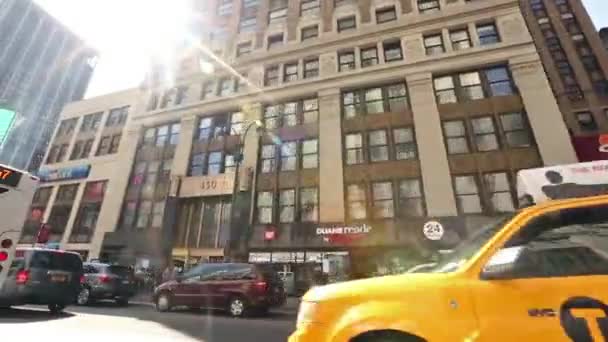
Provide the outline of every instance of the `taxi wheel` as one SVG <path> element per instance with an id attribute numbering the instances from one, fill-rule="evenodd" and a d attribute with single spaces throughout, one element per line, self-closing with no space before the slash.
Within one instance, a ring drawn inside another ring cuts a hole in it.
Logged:
<path id="1" fill-rule="evenodd" d="M 394 331 L 375 331 L 371 332 L 368 332 L 354 338 L 349 342 L 425 342 L 425 340 L 419 337 L 412 335 L 400 332 Z"/>

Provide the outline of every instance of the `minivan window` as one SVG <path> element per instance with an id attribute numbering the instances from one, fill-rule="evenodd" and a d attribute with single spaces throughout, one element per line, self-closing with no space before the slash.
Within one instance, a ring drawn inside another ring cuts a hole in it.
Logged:
<path id="1" fill-rule="evenodd" d="M 82 262 L 80 258 L 74 254 L 48 251 L 35 251 L 32 255 L 30 263 L 30 268 L 38 268 L 55 270 L 68 271 L 73 272 L 82 270 Z"/>
<path id="2" fill-rule="evenodd" d="M 226 274 L 223 276 L 224 280 L 238 280 L 251 279 L 255 279 L 255 275 L 254 270 L 252 265 L 244 264 L 234 264 L 228 266 Z"/>

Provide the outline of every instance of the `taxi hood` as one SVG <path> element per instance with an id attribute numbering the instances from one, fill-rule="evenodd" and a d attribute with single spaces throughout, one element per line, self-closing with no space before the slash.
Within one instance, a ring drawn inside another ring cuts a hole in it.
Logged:
<path id="1" fill-rule="evenodd" d="M 350 281 L 328 285 L 315 287 L 311 289 L 304 295 L 303 300 L 306 301 L 318 302 L 337 299 L 359 297 L 363 299 L 370 297 L 390 297 L 396 294 L 403 294 L 404 291 L 427 288 L 441 284 L 448 275 L 440 273 L 407 273 L 398 275 L 378 277 L 360 280 Z"/>

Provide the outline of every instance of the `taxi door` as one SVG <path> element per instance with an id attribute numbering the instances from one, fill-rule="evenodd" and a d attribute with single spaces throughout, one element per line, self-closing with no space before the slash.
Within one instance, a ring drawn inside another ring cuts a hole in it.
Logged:
<path id="1" fill-rule="evenodd" d="M 479 324 L 478 341 L 574 341 L 579 342 L 608 341 L 608 235 L 608 205 L 601 204 L 556 210 L 540 215 L 529 222 L 505 244 L 504 248 L 524 247 L 513 271 L 502 279 L 483 280 L 483 276 L 472 285 L 471 289 Z"/>

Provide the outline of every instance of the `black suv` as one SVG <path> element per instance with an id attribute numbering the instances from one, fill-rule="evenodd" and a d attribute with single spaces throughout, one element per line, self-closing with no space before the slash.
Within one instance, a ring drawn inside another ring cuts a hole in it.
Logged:
<path id="1" fill-rule="evenodd" d="M 135 294 L 136 284 L 133 270 L 130 267 L 100 263 L 84 263 L 84 270 L 85 279 L 77 300 L 77 304 L 82 305 L 87 305 L 95 300 L 106 299 L 115 300 L 118 305 L 127 305 L 130 298 Z"/>
<path id="2" fill-rule="evenodd" d="M 0 307 L 5 307 L 28 304 L 47 305 L 52 313 L 60 313 L 66 306 L 74 303 L 83 280 L 83 267 L 81 258 L 79 254 L 65 251 L 39 248 L 18 248 L 15 252 L 15 257 L 10 266 L 4 285 L 0 290 Z"/>

